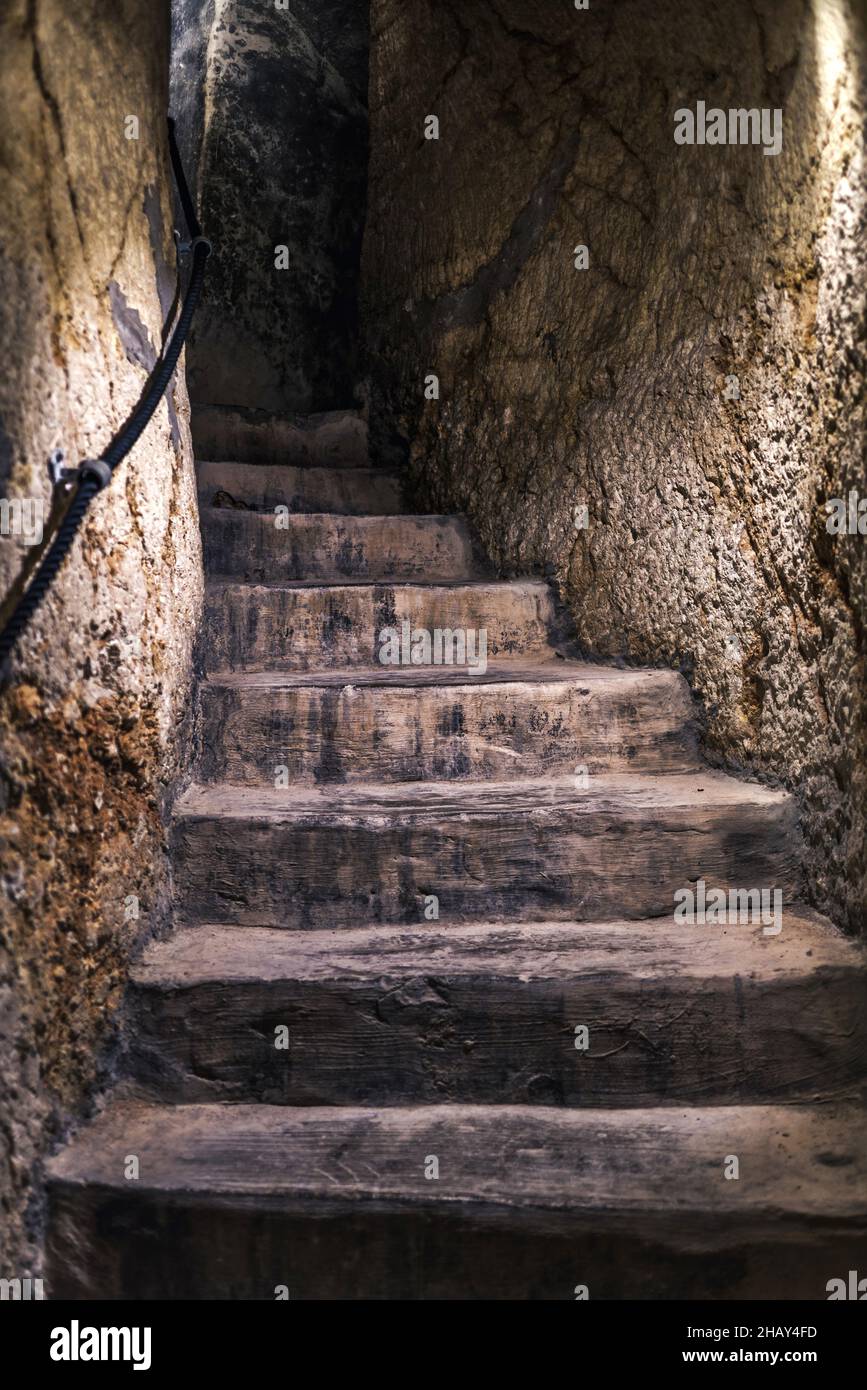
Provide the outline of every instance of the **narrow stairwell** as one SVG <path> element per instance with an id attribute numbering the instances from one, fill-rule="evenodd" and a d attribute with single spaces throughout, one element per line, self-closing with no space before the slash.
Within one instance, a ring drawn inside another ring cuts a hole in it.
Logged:
<path id="1" fill-rule="evenodd" d="M 311 419 L 277 463 L 203 462 L 199 475 L 208 590 L 200 768 L 174 810 L 176 932 L 145 951 L 128 992 L 124 1076 L 100 1115 L 51 1162 L 49 1280 L 54 1298 L 574 1298 L 585 1287 L 591 1298 L 824 1298 L 827 1281 L 863 1264 L 867 1221 L 867 1125 L 859 1101 L 867 1060 L 867 1017 L 862 953 L 799 900 L 798 842 L 793 803 L 784 792 L 722 775 L 701 764 L 687 684 L 673 671 L 605 668 L 568 659 L 550 587 L 536 580 L 496 581 L 460 518 L 405 515 L 398 479 L 370 466 L 362 423 L 350 413 Z M 692 925 L 673 920 L 674 894 L 701 881 L 728 889 L 781 888 L 787 905 L 779 934 L 760 924 Z M 379 664 L 381 633 L 411 628 L 485 630 L 488 667 Z"/>

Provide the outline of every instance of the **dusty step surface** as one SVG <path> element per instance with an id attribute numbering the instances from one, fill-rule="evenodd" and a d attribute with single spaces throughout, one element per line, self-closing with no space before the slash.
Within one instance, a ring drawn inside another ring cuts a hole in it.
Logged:
<path id="1" fill-rule="evenodd" d="M 704 770 L 688 775 L 590 776 L 585 787 L 572 778 L 496 782 L 433 782 L 252 788 L 217 784 L 192 786 L 176 804 L 172 839 L 178 909 L 182 921 L 307 928 L 355 925 L 360 921 L 406 923 L 422 921 L 426 898 L 434 894 L 440 902 L 440 921 L 639 918 L 673 914 L 674 892 L 703 877 L 709 884 L 745 889 L 779 887 L 787 903 L 800 897 L 794 805 L 786 793 Z"/>
<path id="2" fill-rule="evenodd" d="M 376 469 L 254 464 L 227 462 L 201 462 L 197 468 L 199 500 L 203 508 L 219 505 L 273 513 L 276 507 L 287 506 L 291 513 L 317 513 L 398 515 L 404 511 L 400 478 Z"/>
<path id="3" fill-rule="evenodd" d="M 395 663 L 412 669 L 411 636 L 418 629 L 433 633 L 463 631 L 465 652 L 473 658 L 428 666 L 431 671 L 445 670 L 449 664 L 468 670 L 480 668 L 481 636 L 483 630 L 486 659 L 546 659 L 552 656 L 551 641 L 558 638 L 554 599 L 548 583 L 525 581 L 443 585 L 437 584 L 360 583 L 352 585 L 276 585 L 208 584 L 205 609 L 205 644 L 209 670 L 314 670 L 383 665 L 379 655 L 392 655 L 392 633 L 396 634 Z M 457 650 L 450 637 L 441 641 L 444 656 Z"/>
<path id="4" fill-rule="evenodd" d="M 357 410 L 341 410 L 303 416 L 280 416 L 264 411 L 223 406 L 194 406 L 191 415 L 192 434 L 196 457 L 203 459 L 286 465 L 347 468 L 369 466 L 367 425 Z"/>
<path id="5" fill-rule="evenodd" d="M 867 1127 L 863 1110 L 852 1107 L 747 1106 L 610 1110 L 464 1105 L 370 1108 L 197 1105 L 165 1108 L 131 1103 L 113 1105 L 49 1164 L 51 1235 L 48 1259 L 49 1294 L 54 1298 L 229 1297 L 274 1299 L 276 1285 L 287 1285 L 291 1297 L 537 1297 L 574 1299 L 577 1284 L 597 1297 L 826 1298 L 826 1282 L 856 1265 L 867 1231 Z M 134 1184 L 125 1175 L 130 1154 L 138 1156 L 141 1176 Z M 734 1156 L 739 1161 L 738 1179 L 725 1177 Z"/>
<path id="6" fill-rule="evenodd" d="M 289 780 L 309 783 L 467 778 L 516 778 L 596 771 L 682 771 L 699 766 L 692 702 L 684 678 L 673 671 L 624 670 L 564 661 L 539 664 L 490 665 L 484 675 L 469 680 L 452 668 L 416 670 L 399 667 L 324 673 L 216 673 L 202 685 L 203 749 L 199 779 L 252 786 L 273 783 L 275 766 L 286 766 Z"/>
<path id="7" fill-rule="evenodd" d="M 306 933 L 219 926 L 192 927 L 150 947 L 132 972 L 128 1033 L 132 1074 L 148 1092 L 171 1101 L 260 1101 L 283 1104 L 391 1104 L 454 1101 L 606 1106 L 818 1100 L 855 1094 L 867 1075 L 867 986 L 863 952 L 811 912 L 790 910 L 776 936 L 751 923 L 714 927 L 655 922 L 456 927 L 439 932 L 432 923 L 410 930 L 360 928 Z M 288 1047 L 275 1046 L 280 1028 L 288 1028 Z"/>
<path id="8" fill-rule="evenodd" d="M 410 581 L 450 583 L 492 577 L 473 544 L 465 520 L 459 517 L 427 516 L 345 516 L 325 513 L 270 515 L 260 512 L 210 507 L 202 513 L 203 558 L 206 572 L 213 578 L 229 578 L 252 583 Z"/>

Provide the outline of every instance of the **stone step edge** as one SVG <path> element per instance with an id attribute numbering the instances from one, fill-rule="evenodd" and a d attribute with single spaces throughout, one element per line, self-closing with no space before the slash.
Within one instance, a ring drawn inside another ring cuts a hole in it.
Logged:
<path id="1" fill-rule="evenodd" d="M 757 1222 L 767 1222 L 775 1234 L 805 1229 L 867 1235 L 867 1113 L 861 1105 L 770 1105 L 613 1110 L 465 1104 L 377 1107 L 299 1107 L 214 1103 L 164 1106 L 117 1100 L 48 1163 L 48 1187 L 123 1192 L 126 1201 L 162 1194 L 187 1202 L 336 1216 L 359 1210 L 452 1216 L 553 1230 L 620 1229 L 644 1221 L 649 1236 L 664 1230 L 667 1243 L 755 1240 Z M 139 1156 L 142 1174 L 132 1190 L 124 1171 L 129 1153 Z M 439 1181 L 427 1181 L 424 1167 L 430 1155 L 439 1155 Z M 726 1181 L 725 1166 L 731 1154 L 739 1157 L 740 1180 Z"/>
<path id="2" fill-rule="evenodd" d="M 829 920 L 802 903 L 784 908 L 780 934 L 768 933 L 759 922 L 724 925 L 677 924 L 669 918 L 577 922 L 477 923 L 438 927 L 428 921 L 412 926 L 377 925 L 291 932 L 279 928 L 210 923 L 179 927 L 166 938 L 149 943 L 129 972 L 134 987 L 144 989 L 185 988 L 208 983 L 246 985 L 286 982 L 397 981 L 426 974 L 521 980 L 574 980 L 577 974 L 630 976 L 645 982 L 671 981 L 673 968 L 694 980 L 805 978 L 824 968 L 862 973 L 867 1006 L 867 952 L 859 941 L 842 935 Z"/>

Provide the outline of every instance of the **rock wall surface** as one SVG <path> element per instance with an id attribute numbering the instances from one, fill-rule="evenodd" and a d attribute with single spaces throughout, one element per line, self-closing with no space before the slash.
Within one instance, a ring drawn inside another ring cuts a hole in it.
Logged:
<path id="1" fill-rule="evenodd" d="M 109 1065 L 114 1011 L 136 941 L 164 922 L 167 899 L 164 804 L 182 767 L 191 674 L 191 648 L 201 609 L 201 556 L 185 387 L 178 377 L 144 435 L 94 504 L 60 577 L 9 665 L 0 692 L 0 1277 L 13 1278 L 39 1272 L 41 1158 L 66 1123 L 86 1106 Z M 4 193 L 0 216 L 0 496 L 50 513 L 47 455 L 61 445 L 72 463 L 98 455 L 136 404 L 159 349 L 176 288 L 166 136 L 169 4 L 130 0 L 9 0 L 0 16 L 0 81 L 8 114 L 0 133 Z M 23 529 L 7 504 L 0 544 L 0 593 L 5 594 L 29 555 L 38 528 Z"/>
<path id="2" fill-rule="evenodd" d="M 287 0 L 282 4 L 228 0 L 181 0 L 175 7 L 173 26 L 172 103 L 178 117 L 182 150 L 196 183 L 204 232 L 215 242 L 208 294 L 191 340 L 187 375 L 194 404 L 238 406 L 280 413 L 320 411 L 351 405 L 356 382 L 357 290 L 367 171 L 367 122 L 368 8 L 366 0 Z"/>
<path id="3" fill-rule="evenodd" d="M 551 574 L 572 609 L 585 651 L 603 658 L 680 667 L 705 710 L 707 750 L 715 761 L 785 781 L 800 801 L 809 894 L 815 903 L 854 930 L 867 924 L 867 743 L 864 702 L 867 535 L 828 533 L 828 500 L 865 496 L 867 177 L 864 152 L 866 7 L 862 0 L 722 0 L 714 5 L 618 0 L 581 10 L 558 0 L 373 0 L 371 11 L 371 172 L 362 279 L 376 449 L 381 459 L 406 458 L 420 509 L 467 512 L 502 572 Z M 675 112 L 707 107 L 782 110 L 784 143 L 776 155 L 755 144 L 675 144 Z M 424 138 L 427 117 L 439 118 L 439 139 Z"/>

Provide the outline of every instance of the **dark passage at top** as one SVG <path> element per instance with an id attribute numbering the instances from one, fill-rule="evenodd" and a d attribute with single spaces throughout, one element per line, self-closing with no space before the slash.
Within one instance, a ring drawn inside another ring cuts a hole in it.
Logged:
<path id="1" fill-rule="evenodd" d="M 188 385 L 193 405 L 226 404 L 282 413 L 322 411 L 351 405 L 356 387 L 357 291 L 367 183 L 367 95 L 369 32 L 367 0 L 294 0 L 290 8 L 228 0 L 174 0 L 171 94 L 182 149 L 194 188 L 198 188 L 203 226 L 215 245 L 208 291 L 188 355 Z"/>

